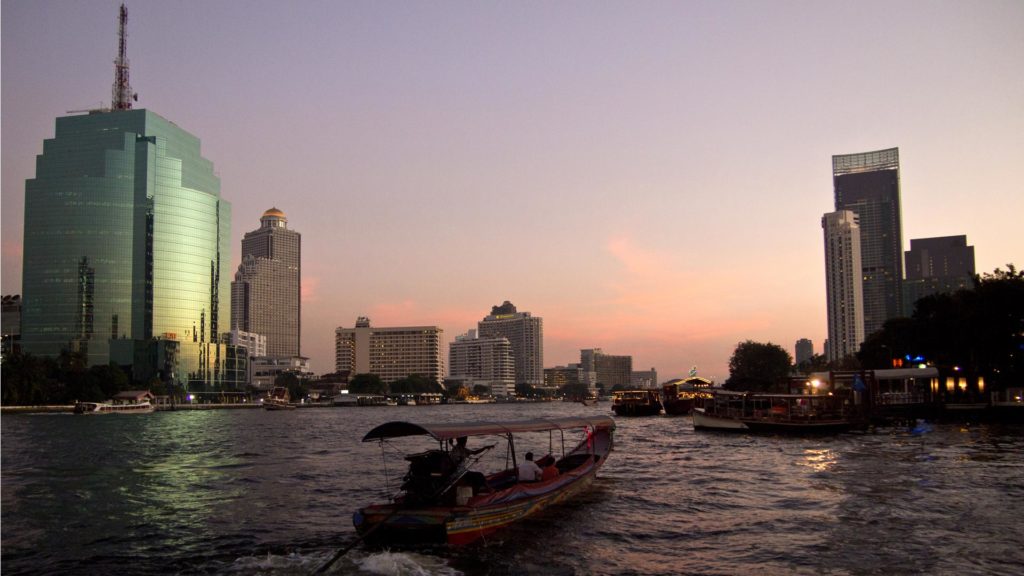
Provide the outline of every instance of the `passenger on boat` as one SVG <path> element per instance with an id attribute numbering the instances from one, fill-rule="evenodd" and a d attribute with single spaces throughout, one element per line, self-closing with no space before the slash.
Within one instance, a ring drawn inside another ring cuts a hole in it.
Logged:
<path id="1" fill-rule="evenodd" d="M 533 460 L 533 453 L 528 451 L 525 455 L 525 459 L 518 467 L 518 479 L 522 482 L 535 482 L 542 479 L 543 473 L 541 469 Z"/>
<path id="2" fill-rule="evenodd" d="M 558 476 L 560 472 L 555 464 L 555 460 L 551 453 L 534 462 L 542 469 L 542 474 L 541 481 L 546 481 L 554 478 Z"/>

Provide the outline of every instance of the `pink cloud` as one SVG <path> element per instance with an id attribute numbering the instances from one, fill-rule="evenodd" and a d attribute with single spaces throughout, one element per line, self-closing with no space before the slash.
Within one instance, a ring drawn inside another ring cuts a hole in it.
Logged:
<path id="1" fill-rule="evenodd" d="M 319 291 L 321 280 L 319 276 L 315 276 L 303 275 L 301 283 L 301 299 L 304 304 L 317 302 L 319 299 Z"/>

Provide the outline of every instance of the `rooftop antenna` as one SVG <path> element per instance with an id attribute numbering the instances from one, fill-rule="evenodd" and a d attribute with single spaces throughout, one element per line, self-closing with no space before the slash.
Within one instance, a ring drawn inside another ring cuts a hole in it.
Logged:
<path id="1" fill-rule="evenodd" d="M 126 54 L 126 43 L 127 33 L 126 29 L 127 17 L 127 8 L 122 2 L 119 13 L 119 45 L 118 56 L 115 62 L 115 78 L 112 90 L 112 110 L 131 110 L 132 102 L 137 100 L 137 94 L 132 92 L 129 82 L 129 64 Z"/>

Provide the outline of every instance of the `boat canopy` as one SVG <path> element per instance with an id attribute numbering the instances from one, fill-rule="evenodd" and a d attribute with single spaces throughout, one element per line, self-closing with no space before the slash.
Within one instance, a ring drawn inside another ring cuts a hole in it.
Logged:
<path id="1" fill-rule="evenodd" d="M 615 429 L 614 419 L 607 416 L 595 416 L 593 417 L 570 417 L 551 419 L 534 419 L 517 421 L 421 424 L 401 421 L 393 421 L 382 424 L 369 431 L 363 438 L 364 442 L 380 439 L 394 438 L 407 436 L 426 435 L 440 441 L 466 436 L 501 435 L 528 432 L 574 429 L 586 427 Z"/>

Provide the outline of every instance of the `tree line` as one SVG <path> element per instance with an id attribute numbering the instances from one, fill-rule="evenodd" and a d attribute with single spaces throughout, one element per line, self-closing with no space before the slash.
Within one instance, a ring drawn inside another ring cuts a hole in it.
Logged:
<path id="1" fill-rule="evenodd" d="M 811 360 L 794 367 L 790 354 L 777 344 L 748 341 L 738 344 L 729 362 L 730 376 L 724 387 L 736 390 L 767 391 L 784 389 L 790 376 L 826 370 L 862 370 L 910 367 L 923 363 L 973 376 L 982 376 L 991 390 L 1001 390 L 1024 381 L 1024 273 L 1008 263 L 1006 271 L 996 268 L 994 272 L 974 276 L 973 288 L 927 296 L 917 301 L 911 317 L 889 319 L 880 330 L 868 336 L 856 355 L 830 363 L 821 355 L 815 355 Z"/>

